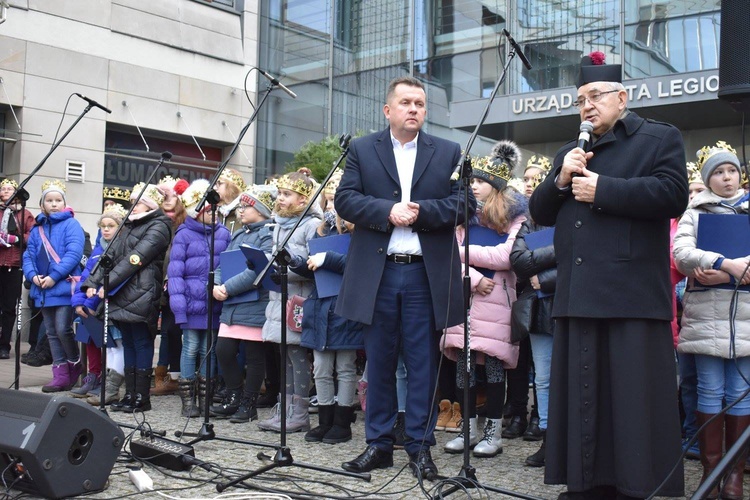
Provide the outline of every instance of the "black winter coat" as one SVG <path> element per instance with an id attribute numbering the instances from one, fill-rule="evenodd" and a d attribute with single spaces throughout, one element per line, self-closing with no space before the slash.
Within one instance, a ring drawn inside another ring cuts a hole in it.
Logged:
<path id="1" fill-rule="evenodd" d="M 552 171 L 531 196 L 529 209 L 532 217 L 539 224 L 556 227 L 554 243 L 558 265 L 558 277 L 553 313 L 555 317 L 608 318 L 644 318 L 670 321 L 672 317 L 672 291 L 670 279 L 669 238 L 670 220 L 682 214 L 688 202 L 688 188 L 683 141 L 679 130 L 668 124 L 646 120 L 631 112 L 595 142 L 591 148 L 594 155 L 588 162 L 588 170 L 599 174 L 594 203 L 576 202 L 569 187 L 560 191 L 555 184 L 565 154 L 577 145 L 572 141 L 559 150 L 554 160 Z"/>
<path id="2" fill-rule="evenodd" d="M 548 295 L 538 300 L 536 316 L 533 321 L 531 331 L 533 333 L 547 333 L 552 334 L 554 330 L 554 322 L 552 318 L 552 313 L 557 277 L 557 265 L 555 256 L 554 245 L 538 248 L 534 250 L 529 249 L 525 239 L 526 235 L 548 228 L 539 225 L 527 219 L 517 233 L 510 256 L 512 268 L 517 278 L 519 296 L 524 293 L 537 293 L 532 289 L 529 279 L 536 274 L 540 284 L 541 291 Z"/>
<path id="3" fill-rule="evenodd" d="M 110 273 L 109 284 L 110 291 L 122 285 L 111 298 L 109 315 L 112 320 L 127 323 L 147 323 L 151 331 L 155 334 L 163 283 L 163 261 L 170 242 L 172 222 L 159 208 L 136 220 L 126 220 L 122 229 L 116 240 L 109 246 L 108 253 L 116 264 Z M 98 265 L 81 287 L 83 291 L 90 287 L 98 288 L 103 285 L 104 269 Z"/>

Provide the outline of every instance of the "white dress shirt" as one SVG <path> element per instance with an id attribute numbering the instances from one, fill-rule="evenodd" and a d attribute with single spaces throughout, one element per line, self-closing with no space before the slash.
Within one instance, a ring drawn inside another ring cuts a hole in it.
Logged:
<path id="1" fill-rule="evenodd" d="M 398 174 L 401 191 L 401 202 L 407 202 L 411 200 L 411 189 L 417 152 L 417 143 L 418 135 L 411 141 L 402 145 L 391 133 L 391 138 Z M 394 227 L 389 243 L 387 254 L 399 254 L 422 255 L 422 251 L 420 242 L 417 233 L 413 232 L 411 227 Z"/>

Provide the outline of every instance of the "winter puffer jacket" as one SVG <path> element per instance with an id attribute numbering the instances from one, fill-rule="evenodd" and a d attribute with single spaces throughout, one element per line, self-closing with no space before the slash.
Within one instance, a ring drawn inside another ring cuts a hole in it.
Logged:
<path id="1" fill-rule="evenodd" d="M 34 301 L 36 307 L 45 307 L 70 306 L 73 287 L 72 281 L 67 278 L 80 276 L 80 262 L 83 255 L 84 235 L 82 227 L 74 217 L 72 212 L 66 210 L 48 215 L 44 214 L 39 214 L 36 219 L 36 226 L 32 229 L 29 237 L 28 246 L 23 255 L 23 271 L 27 280 L 31 283 L 30 296 Z M 41 229 L 60 260 L 57 264 L 53 257 L 49 256 L 49 265 L 47 269 L 37 269 L 40 264 L 38 257 L 46 251 L 41 236 Z M 35 275 L 48 276 L 55 280 L 55 285 L 51 288 L 43 290 L 32 283 Z"/>
<path id="2" fill-rule="evenodd" d="M 219 254 L 227 249 L 231 236 L 226 227 L 219 223 L 215 226 L 207 225 L 189 217 L 176 231 L 169 258 L 169 263 L 167 272 L 170 307 L 175 317 L 175 321 L 182 329 L 209 329 L 208 318 L 207 288 L 210 260 L 210 243 L 211 233 L 215 233 L 213 264 L 215 270 L 220 264 Z M 218 328 L 222 305 L 222 301 L 213 301 L 212 329 Z"/>
<path id="3" fill-rule="evenodd" d="M 230 304 L 224 303 L 220 317 L 221 323 L 228 325 L 238 325 L 256 327 L 262 327 L 266 321 L 265 312 L 269 299 L 269 295 L 267 289 L 259 288 L 259 300 Z M 243 245 L 249 245 L 270 254 L 272 246 L 272 229 L 267 220 L 245 226 L 240 230 L 234 233 L 226 251 L 237 250 Z M 253 284 L 257 276 L 256 270 L 246 268 L 242 273 L 224 280 L 220 267 L 215 273 L 215 283 L 224 285 L 230 297 L 239 295 L 255 288 Z"/>
<path id="4" fill-rule="evenodd" d="M 115 264 L 110 273 L 110 308 L 109 315 L 112 320 L 124 323 L 147 323 L 151 332 L 155 335 L 159 309 L 159 301 L 162 290 L 162 265 L 171 235 L 171 221 L 160 208 L 153 211 L 138 215 L 124 222 L 123 228 L 109 251 Z M 102 265 L 97 267 L 80 288 L 85 292 L 89 287 L 98 289 L 103 286 L 104 272 Z"/>
<path id="5" fill-rule="evenodd" d="M 307 241 L 313 238 L 317 230 L 320 220 L 317 216 L 308 215 L 299 226 L 288 243 L 288 250 L 294 260 L 298 260 L 302 263 L 302 267 L 307 268 L 305 264 L 308 257 Z M 266 320 L 262 331 L 263 341 L 281 343 L 281 293 L 270 291 L 269 296 L 269 301 L 266 311 Z M 307 298 L 313 290 L 314 284 L 313 280 L 290 270 L 288 276 L 288 294 L 290 298 L 295 294 Z M 277 224 L 274 229 L 273 240 L 274 247 L 282 242 L 285 238 L 288 231 Z M 299 345 L 301 341 L 301 334 L 287 330 L 287 343 Z"/>
<path id="6" fill-rule="evenodd" d="M 705 287 L 693 278 L 689 277 L 683 300 L 682 326 L 679 334 L 678 345 L 678 352 L 709 355 L 724 358 L 731 358 L 730 343 L 730 321 L 729 312 L 732 290 L 714 287 Z M 708 189 L 695 197 L 680 220 L 673 244 L 673 254 L 675 263 L 679 271 L 691 277 L 695 268 L 711 269 L 718 258 L 723 257 L 715 252 L 705 251 L 696 247 L 697 241 L 699 214 L 703 213 L 722 214 L 731 214 L 747 211 L 747 203 L 741 208 L 735 205 L 745 194 L 741 191 L 731 198 L 721 198 Z M 737 357 L 750 356 L 750 293 L 740 290 L 737 304 L 737 312 L 735 320 L 735 347 Z M 734 237 L 728 233 L 727 238 Z"/>

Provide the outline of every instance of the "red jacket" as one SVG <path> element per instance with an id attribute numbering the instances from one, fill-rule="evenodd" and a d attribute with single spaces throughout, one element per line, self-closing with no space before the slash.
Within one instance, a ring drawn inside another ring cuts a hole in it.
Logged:
<path id="1" fill-rule="evenodd" d="M 21 267 L 21 256 L 22 254 L 20 241 L 10 247 L 0 245 L 0 267 Z M 23 214 L 24 234 L 24 245 L 28 242 L 29 234 L 32 228 L 35 224 L 35 220 L 32 214 L 28 210 L 24 210 Z M 14 219 L 9 220 L 9 224 L 8 233 L 16 236 L 20 236 L 21 218 L 21 213 L 18 211 L 14 211 Z M 0 222 L 4 214 L 7 209 L 4 205 L 0 205 Z M 16 205 L 12 208 L 21 208 Z"/>

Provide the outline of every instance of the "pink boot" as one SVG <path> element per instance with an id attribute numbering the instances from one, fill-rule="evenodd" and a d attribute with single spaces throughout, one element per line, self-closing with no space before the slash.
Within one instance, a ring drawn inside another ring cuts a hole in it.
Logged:
<path id="1" fill-rule="evenodd" d="M 77 383 L 80 376 L 82 372 L 82 365 L 80 361 L 73 363 L 69 361 L 67 363 L 69 370 L 69 384 L 72 388 Z"/>
<path id="2" fill-rule="evenodd" d="M 66 391 L 70 389 L 73 384 L 70 383 L 69 363 L 63 363 L 52 367 L 53 379 L 50 383 L 42 387 L 42 391 L 46 393 Z"/>

